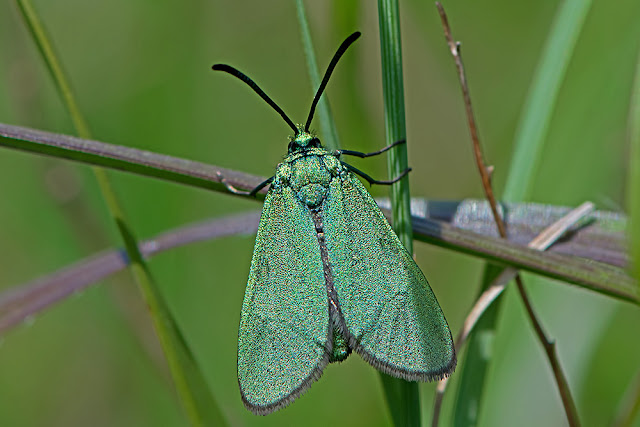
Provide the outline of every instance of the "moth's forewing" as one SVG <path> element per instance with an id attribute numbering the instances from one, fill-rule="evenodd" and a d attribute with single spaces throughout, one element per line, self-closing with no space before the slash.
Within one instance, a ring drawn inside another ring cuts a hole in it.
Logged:
<path id="1" fill-rule="evenodd" d="M 321 374 L 328 361 L 331 352 L 332 332 L 329 326 L 327 294 L 316 233 L 308 209 L 296 199 L 290 187 L 271 189 L 265 201 L 254 250 L 249 278 L 242 308 L 239 332 L 238 361 L 238 377 L 241 393 L 246 406 L 255 413 L 266 414 L 285 406 L 305 391 Z"/>
<path id="2" fill-rule="evenodd" d="M 393 231 L 375 202 L 359 180 L 349 172 L 347 179 L 332 179 L 328 196 L 322 208 L 326 241 L 334 282 L 351 346 L 376 368 L 391 375 L 413 381 L 419 380 L 423 381 L 439 379 L 451 373 L 457 364 L 451 333 L 441 309 L 425 277 Z"/>

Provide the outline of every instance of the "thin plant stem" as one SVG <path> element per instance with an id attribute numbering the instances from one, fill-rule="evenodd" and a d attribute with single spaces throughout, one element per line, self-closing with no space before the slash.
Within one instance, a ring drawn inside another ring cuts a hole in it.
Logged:
<path id="1" fill-rule="evenodd" d="M 322 77 L 318 71 L 318 67 L 316 57 L 314 52 L 310 29 L 303 0 L 296 0 L 296 6 L 298 19 L 302 40 L 310 81 L 314 91 L 320 86 Z M 317 110 L 322 136 L 323 145 L 331 150 L 337 150 L 340 146 L 337 130 L 333 118 L 330 107 L 327 94 L 325 93 L 318 102 Z"/>
<path id="2" fill-rule="evenodd" d="M 487 309 L 503 291 L 510 280 L 512 280 L 517 274 L 517 270 L 510 267 L 505 269 L 496 277 L 488 288 L 479 297 L 467 316 L 463 324 L 463 327 L 456 338 L 455 346 L 459 352 L 465 344 L 469 335 L 483 314 Z M 594 206 L 592 202 L 585 202 L 542 231 L 538 236 L 529 242 L 528 247 L 536 250 L 543 251 L 547 249 L 583 218 L 593 212 Z M 439 381 L 436 391 L 436 395 L 434 401 L 434 411 L 432 421 L 433 426 L 438 425 L 442 402 L 450 377 L 448 377 Z"/>
<path id="3" fill-rule="evenodd" d="M 501 237 L 506 238 L 506 228 L 497 207 L 491 184 L 490 170 L 484 162 L 476 124 L 474 117 L 469 91 L 460 50 L 460 45 L 453 39 L 446 14 L 441 4 L 436 2 L 443 26 L 446 39 L 455 62 L 463 94 L 467 119 L 472 141 L 475 160 L 481 176 L 483 188 L 491 207 L 495 222 Z M 553 371 L 568 421 L 570 426 L 580 426 L 576 407 L 565 375 L 560 365 L 555 348 L 555 342 L 547 336 L 535 312 L 520 275 L 518 274 L 515 278 L 518 290 L 535 332 L 546 353 L 548 359 Z"/>

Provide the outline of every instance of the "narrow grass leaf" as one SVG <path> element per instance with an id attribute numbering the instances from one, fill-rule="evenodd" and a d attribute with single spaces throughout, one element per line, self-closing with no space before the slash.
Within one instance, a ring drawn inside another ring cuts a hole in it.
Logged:
<path id="1" fill-rule="evenodd" d="M 381 54 L 385 124 L 387 145 L 406 138 L 404 96 L 399 7 L 397 0 L 378 0 L 378 8 Z M 394 378 L 381 374 L 382 382 L 393 421 L 398 426 L 420 426 L 420 404 L 419 389 L 417 384 Z M 391 191 L 392 223 L 394 230 L 409 253 L 413 253 L 410 206 L 409 178 L 404 178 L 392 186 Z M 388 158 L 388 169 L 391 177 L 399 176 L 408 166 L 406 143 L 390 151 Z"/>
<path id="2" fill-rule="evenodd" d="M 310 81 L 313 88 L 319 87 L 321 82 L 321 77 L 319 73 L 313 46 L 310 29 L 303 0 L 296 0 L 297 14 L 302 38 L 303 48 L 305 55 Z M 322 139 L 325 147 L 331 150 L 337 150 L 340 146 L 339 140 L 335 124 L 331 112 L 327 94 L 320 99 L 316 108 L 320 122 L 320 126 L 322 133 Z"/>
<path id="3" fill-rule="evenodd" d="M 123 240 L 128 255 L 131 261 L 132 273 L 142 292 L 153 320 L 156 332 L 161 343 L 169 364 L 177 390 L 188 417 L 193 425 L 225 424 L 224 420 L 192 355 L 143 259 L 138 248 L 137 239 L 125 220 L 124 215 L 105 170 L 94 166 L 93 170 L 109 211 Z M 30 0 L 17 0 L 17 5 L 46 64 L 57 88 L 68 110 L 79 136 L 87 139 L 91 137 L 89 128 L 72 93 L 71 87 L 51 42 Z"/>
<path id="4" fill-rule="evenodd" d="M 591 0 L 567 0 L 560 5 L 532 81 L 529 92 L 522 111 L 514 142 L 514 148 L 505 189 L 502 200 L 518 202 L 523 201 L 530 195 L 541 159 L 558 95 L 576 44 L 592 2 Z"/>
<path id="5" fill-rule="evenodd" d="M 639 52 L 636 68 L 635 79 L 631 99 L 629 118 L 629 156 L 627 187 L 627 206 L 629 217 L 629 223 L 628 234 L 630 245 L 631 264 L 632 274 L 640 281 L 640 172 L 640 54 Z"/>

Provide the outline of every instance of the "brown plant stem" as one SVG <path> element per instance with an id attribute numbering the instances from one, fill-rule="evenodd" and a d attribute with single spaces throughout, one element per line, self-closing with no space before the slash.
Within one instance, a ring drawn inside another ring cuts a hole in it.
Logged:
<path id="1" fill-rule="evenodd" d="M 495 278 L 491 284 L 480 296 L 468 314 L 463 324 L 462 330 L 459 332 L 455 342 L 455 346 L 458 351 L 465 345 L 468 337 L 478 321 L 486 310 L 504 290 L 509 281 L 513 279 L 517 274 L 518 270 L 511 267 L 507 267 Z M 572 227 L 584 217 L 593 211 L 594 205 L 590 202 L 585 202 L 543 230 L 533 239 L 526 245 L 530 248 L 542 251 L 546 250 L 561 237 Z M 434 402 L 434 413 L 432 425 L 437 425 L 444 393 L 448 384 L 450 376 L 439 381 L 436 390 L 436 394 Z"/>
<path id="2" fill-rule="evenodd" d="M 475 160 L 480 173 L 484 192 L 490 204 L 499 233 L 502 238 L 506 238 L 506 229 L 501 216 L 498 211 L 497 205 L 491 184 L 490 170 L 484 162 L 476 124 L 474 117 L 465 73 L 460 51 L 460 44 L 454 41 L 445 11 L 440 2 L 435 2 L 441 19 L 446 39 L 455 62 L 462 89 L 468 125 L 470 131 Z M 534 310 L 523 283 L 521 276 L 517 274 L 515 278 L 518 290 L 537 336 L 545 351 L 553 372 L 563 404 L 569 425 L 574 426 L 580 425 L 576 407 L 565 376 L 555 350 L 555 342 L 547 336 Z"/>

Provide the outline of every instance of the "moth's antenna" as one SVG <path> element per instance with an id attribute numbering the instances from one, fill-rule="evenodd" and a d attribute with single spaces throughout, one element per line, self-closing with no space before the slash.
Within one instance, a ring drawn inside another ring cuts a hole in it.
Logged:
<path id="1" fill-rule="evenodd" d="M 285 121 L 294 131 L 296 136 L 299 134 L 299 130 L 287 115 L 256 83 L 247 76 L 235 68 L 225 64 L 216 64 L 212 66 L 212 70 L 222 71 L 226 72 L 240 79 L 248 85 L 265 101 L 277 112 L 278 112 Z"/>
<path id="2" fill-rule="evenodd" d="M 312 103 L 307 121 L 304 130 L 308 132 L 315 110 L 317 104 L 338 61 L 347 49 L 361 34 L 360 32 L 354 32 L 342 43 L 333 57 L 326 71 L 320 86 L 317 91 Z"/>

